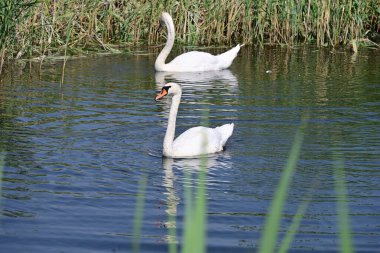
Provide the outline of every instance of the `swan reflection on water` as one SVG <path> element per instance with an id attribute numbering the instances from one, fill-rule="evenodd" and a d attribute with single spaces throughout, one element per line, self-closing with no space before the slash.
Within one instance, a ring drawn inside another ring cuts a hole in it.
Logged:
<path id="1" fill-rule="evenodd" d="M 180 84 L 184 88 L 190 88 L 193 90 L 202 89 L 206 89 L 215 88 L 215 86 L 221 87 L 222 86 L 225 88 L 234 90 L 238 88 L 238 81 L 236 77 L 228 68 L 224 70 L 217 71 L 195 72 L 155 72 L 155 79 L 158 89 L 161 89 L 164 84 L 168 82 L 175 82 Z"/>
<path id="2" fill-rule="evenodd" d="M 166 205 L 167 221 L 163 223 L 168 230 L 168 234 L 165 238 L 165 240 L 169 245 L 169 247 L 175 247 L 178 242 L 176 233 L 177 225 L 176 221 L 177 217 L 177 206 L 181 203 L 181 199 L 179 195 L 185 187 L 197 188 L 199 183 L 198 174 L 204 165 L 206 171 L 205 186 L 208 187 L 212 187 L 221 181 L 226 182 L 217 178 L 226 172 L 224 171 L 232 168 L 231 158 L 227 152 L 222 152 L 205 157 L 190 159 L 183 159 L 163 158 L 163 165 L 164 175 L 162 184 L 166 191 L 164 193 L 166 196 Z M 206 198 L 212 198 L 212 196 L 206 196 Z"/>

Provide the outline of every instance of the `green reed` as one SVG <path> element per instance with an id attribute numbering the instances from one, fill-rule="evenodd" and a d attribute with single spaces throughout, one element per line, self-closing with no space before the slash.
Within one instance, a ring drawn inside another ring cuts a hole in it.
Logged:
<path id="1" fill-rule="evenodd" d="M 159 15 L 164 11 L 171 13 L 176 27 L 177 43 L 189 45 L 226 45 L 239 43 L 254 44 L 283 44 L 290 45 L 301 42 L 314 43 L 320 46 L 332 46 L 345 45 L 365 39 L 368 32 L 379 32 L 380 12 L 377 0 L 339 0 L 335 1 L 315 0 L 269 1 L 233 0 L 181 1 L 169 0 L 165 1 L 129 0 L 112 1 L 94 0 L 71 0 L 59 1 L 49 0 L 37 2 L 33 0 L 14 1 L 5 0 L 0 2 L 0 50 L 3 60 L 7 51 L 7 58 L 16 58 L 23 57 L 30 58 L 62 55 L 70 44 L 70 50 L 79 54 L 85 54 L 89 51 L 97 50 L 115 51 L 115 45 L 124 45 L 145 44 L 156 45 L 164 41 L 164 36 L 156 33 Z M 73 22 L 72 31 L 69 42 L 66 41 L 69 22 Z M 3 7 L 9 4 L 10 8 Z"/>
<path id="2" fill-rule="evenodd" d="M 309 204 L 312 197 L 310 193 L 300 205 L 280 245 L 278 250 L 276 251 L 277 240 L 282 214 L 282 210 L 286 200 L 286 196 L 290 186 L 292 176 L 299 158 L 308 116 L 306 116 L 296 134 L 291 150 L 289 154 L 287 163 L 284 169 L 279 183 L 276 190 L 267 216 L 260 243 L 259 252 L 279 252 L 284 253 L 288 251 Z M 351 237 L 352 233 L 350 225 L 350 217 L 347 203 L 348 202 L 345 173 L 344 168 L 343 155 L 339 153 L 335 152 L 333 157 L 335 181 L 335 189 L 337 201 L 337 211 L 339 232 L 338 230 L 340 248 L 340 252 L 354 252 L 353 242 Z"/>
<path id="3" fill-rule="evenodd" d="M 133 251 L 135 253 L 140 252 L 140 247 L 141 229 L 144 207 L 145 198 L 145 194 L 147 182 L 147 177 L 145 174 L 139 182 L 138 193 L 136 203 L 134 216 L 133 231 L 133 241 L 132 245 Z"/>
<path id="4" fill-rule="evenodd" d="M 269 252 L 274 252 L 276 246 L 277 240 L 282 214 L 283 207 L 286 201 L 287 193 L 290 187 L 290 185 L 300 154 L 304 136 L 304 131 L 307 124 L 308 116 L 305 116 L 301 125 L 297 131 L 295 137 L 292 147 L 290 151 L 286 165 L 284 167 L 283 172 L 276 190 L 268 213 L 266 219 L 265 225 L 262 234 L 259 247 L 259 251 L 264 253 Z M 298 217 L 302 217 L 304 212 L 303 208 L 298 211 Z M 294 227 L 298 226 L 297 223 L 300 222 L 296 220 Z M 289 240 L 283 242 L 289 244 Z"/>
<path id="5" fill-rule="evenodd" d="M 341 252 L 350 253 L 354 252 L 352 244 L 351 231 L 349 213 L 347 202 L 348 204 L 346 181 L 344 167 L 344 162 L 342 154 L 334 154 L 335 158 L 334 159 L 334 165 L 335 185 L 335 189 L 337 201 L 337 209 L 339 230 L 339 234 L 340 248 Z"/>
<path id="6" fill-rule="evenodd" d="M 288 252 L 289 249 L 296 233 L 304 216 L 310 201 L 305 201 L 301 203 L 301 204 L 298 208 L 296 213 L 293 218 L 292 222 L 286 234 L 285 235 L 283 240 L 278 251 L 280 253 L 284 253 Z"/>
<path id="7" fill-rule="evenodd" d="M 207 157 L 201 157 L 201 169 L 198 173 L 198 184 L 196 188 L 196 192 L 193 200 L 193 193 L 191 190 L 191 185 L 189 172 L 185 172 L 186 185 L 184 186 L 185 192 L 185 214 L 183 247 L 182 252 L 187 253 L 197 252 L 202 253 L 206 252 L 205 246 L 206 244 L 206 233 L 207 215 L 206 208 L 207 210 L 206 188 L 205 184 L 206 176 Z"/>
<path id="8" fill-rule="evenodd" d="M 0 201 L 1 203 L 2 193 L 2 189 L 3 173 L 5 165 L 5 160 L 6 154 L 2 152 L 0 154 Z"/>
<path id="9" fill-rule="evenodd" d="M 23 23 L 24 19 L 26 18 L 29 13 L 29 10 L 36 4 L 36 0 L 21 0 L 17 1 L 11 0 L 2 0 L 0 3 L 0 74 L 1 74 L 4 62 L 8 58 L 19 58 L 23 53 L 23 47 L 18 45 L 18 40 L 17 36 L 19 25 Z"/>
<path id="10" fill-rule="evenodd" d="M 67 54 L 68 46 L 71 36 L 72 32 L 73 20 L 73 15 L 71 15 L 69 19 L 69 22 L 67 28 L 66 36 L 66 40 L 64 54 L 64 60 L 62 70 L 61 80 L 60 85 L 61 86 L 63 85 L 64 79 L 65 68 L 67 60 Z"/>
<path id="11" fill-rule="evenodd" d="M 207 233 L 206 235 L 207 223 L 207 205 L 206 186 L 207 166 L 208 156 L 203 156 L 199 158 L 201 163 L 198 175 L 196 191 L 193 202 L 193 195 L 191 190 L 190 177 L 189 172 L 186 172 L 185 178 L 187 183 L 184 185 L 185 197 L 185 211 L 184 234 L 183 246 L 182 253 L 202 253 L 206 252 L 206 241 Z M 202 112 L 202 126 L 209 126 L 208 117 L 208 108 L 205 108 Z M 207 138 L 203 139 L 207 142 Z"/>

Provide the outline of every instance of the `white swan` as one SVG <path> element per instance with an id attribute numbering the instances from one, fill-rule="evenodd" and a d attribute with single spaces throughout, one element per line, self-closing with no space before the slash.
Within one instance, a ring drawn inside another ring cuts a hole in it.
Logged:
<path id="1" fill-rule="evenodd" d="M 234 59 L 239 51 L 241 46 L 239 44 L 235 47 L 226 52 L 219 55 L 213 55 L 209 53 L 204 52 L 194 51 L 188 52 L 178 56 L 169 63 L 165 64 L 165 61 L 171 50 L 173 46 L 175 37 L 175 30 L 172 18 L 167 12 L 163 12 L 160 18 L 160 27 L 164 24 L 166 25 L 168 32 L 167 41 L 165 46 L 158 56 L 155 63 L 155 70 L 158 71 L 186 72 L 214 71 L 228 68 L 232 63 Z"/>
<path id="2" fill-rule="evenodd" d="M 209 128 L 200 126 L 191 128 L 181 134 L 174 141 L 176 122 L 176 118 L 181 97 L 182 91 L 181 87 L 175 83 L 168 83 L 163 87 L 161 91 L 156 97 L 156 101 L 169 94 L 173 94 L 168 121 L 168 124 L 163 144 L 163 155 L 167 157 L 180 158 L 192 157 L 197 156 L 214 153 L 221 151 L 229 138 L 232 134 L 234 126 L 233 123 L 214 128 Z"/>

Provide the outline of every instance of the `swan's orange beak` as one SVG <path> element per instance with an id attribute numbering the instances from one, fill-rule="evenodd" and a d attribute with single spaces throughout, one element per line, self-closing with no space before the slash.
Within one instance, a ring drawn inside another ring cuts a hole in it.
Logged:
<path id="1" fill-rule="evenodd" d="M 162 88 L 161 92 L 156 96 L 155 100 L 158 101 L 159 100 L 168 94 L 168 90 L 164 88 Z"/>

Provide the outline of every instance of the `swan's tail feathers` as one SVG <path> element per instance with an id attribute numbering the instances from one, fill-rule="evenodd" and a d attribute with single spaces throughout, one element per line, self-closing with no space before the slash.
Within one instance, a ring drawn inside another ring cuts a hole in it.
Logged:
<path id="1" fill-rule="evenodd" d="M 241 46 L 239 43 L 238 45 L 223 53 L 217 56 L 219 64 L 219 68 L 222 69 L 227 68 L 231 65 L 233 61 L 236 57 L 241 47 Z"/>
<path id="2" fill-rule="evenodd" d="M 222 138 L 221 139 L 221 146 L 224 146 L 229 138 L 232 134 L 233 133 L 234 125 L 233 123 L 229 124 L 226 124 L 215 128 L 220 134 Z"/>

